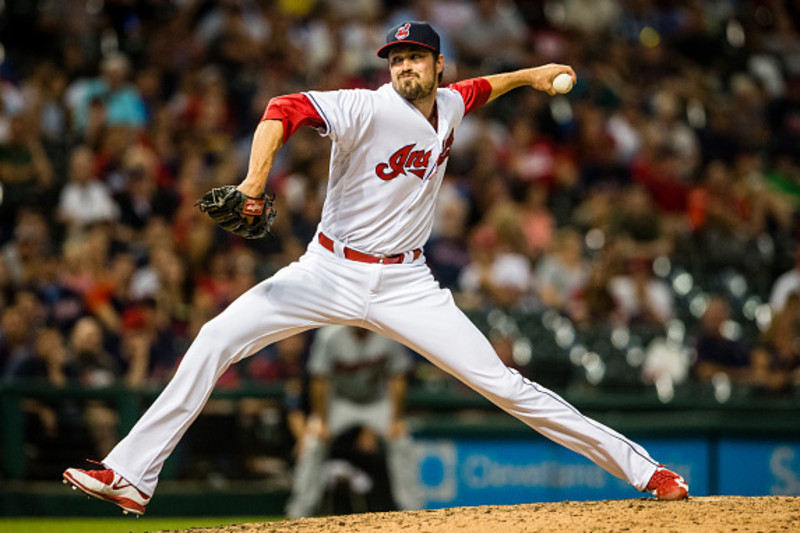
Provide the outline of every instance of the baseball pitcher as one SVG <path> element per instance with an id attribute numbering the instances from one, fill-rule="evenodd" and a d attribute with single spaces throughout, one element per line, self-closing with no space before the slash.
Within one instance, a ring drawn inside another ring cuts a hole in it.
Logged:
<path id="1" fill-rule="evenodd" d="M 426 265 L 422 249 L 432 229 L 434 205 L 457 129 L 466 114 L 517 87 L 528 86 L 554 96 L 553 79 L 563 72 L 577 80 L 572 67 L 553 64 L 466 80 L 444 87 L 439 86 L 444 64 L 436 31 L 425 22 L 407 22 L 392 28 L 377 55 L 387 59 L 392 81 L 375 90 L 312 91 L 272 98 L 254 134 L 247 175 L 238 187 L 211 193 L 199 204 L 227 229 L 251 238 L 265 235 L 275 213 L 263 191 L 276 154 L 300 126 L 311 126 L 333 141 L 326 198 L 317 233 L 302 258 L 249 290 L 202 327 L 169 384 L 123 440 L 102 461 L 103 470 L 69 469 L 64 472 L 64 481 L 97 498 L 113 502 L 125 511 L 141 515 L 156 488 L 161 468 L 185 431 L 203 408 L 219 375 L 230 365 L 283 338 L 313 328 L 333 324 L 354 325 L 374 331 L 408 346 L 541 434 L 586 457 L 639 490 L 651 492 L 664 501 L 687 498 L 689 489 L 683 478 L 660 465 L 641 446 L 600 423 L 586 417 L 558 395 L 503 365 L 488 341 L 455 304 L 449 291 L 440 288 Z"/>

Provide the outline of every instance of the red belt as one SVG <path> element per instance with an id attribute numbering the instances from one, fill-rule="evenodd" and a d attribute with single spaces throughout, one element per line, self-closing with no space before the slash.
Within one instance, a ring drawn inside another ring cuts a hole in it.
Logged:
<path id="1" fill-rule="evenodd" d="M 388 256 L 375 256 L 367 254 L 345 247 L 343 251 L 345 258 L 350 260 L 367 263 L 396 264 L 404 262 L 405 257 L 404 253 Z M 335 253 L 334 242 L 327 236 L 320 232 L 318 238 L 321 245 L 330 251 Z M 413 260 L 419 258 L 423 251 L 420 248 L 413 250 Z"/>

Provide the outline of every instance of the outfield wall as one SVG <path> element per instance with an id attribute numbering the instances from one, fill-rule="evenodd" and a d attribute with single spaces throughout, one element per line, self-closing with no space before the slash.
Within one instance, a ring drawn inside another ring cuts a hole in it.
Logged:
<path id="1" fill-rule="evenodd" d="M 421 480 L 428 508 L 572 500 L 618 499 L 641 496 L 624 481 L 615 478 L 584 458 L 559 446 L 543 440 L 419 439 Z M 678 438 L 649 438 L 639 441 L 655 457 L 683 475 L 688 481 L 694 496 L 723 495 L 800 495 L 800 439 Z"/>
<path id="2" fill-rule="evenodd" d="M 800 495 L 800 404 L 796 396 L 768 397 L 743 391 L 722 404 L 700 390 L 681 390 L 671 402 L 663 403 L 653 394 L 641 391 L 635 394 L 585 389 L 565 390 L 564 396 L 587 415 L 606 424 L 643 444 L 655 458 L 682 473 L 691 484 L 693 495 Z M 642 496 L 624 482 L 610 476 L 584 458 L 548 441 L 473 393 L 413 389 L 409 398 L 410 427 L 418 444 L 420 479 L 428 508 L 486 504 L 509 504 L 546 501 L 636 498 Z M 52 399 L 83 395 L 86 391 L 4 387 L 0 389 L 3 486 L 0 490 L 0 516 L 116 516 L 116 508 L 88 501 L 56 481 L 32 481 L 25 476 L 31 464 L 24 452 L 25 437 L 20 405 L 22 398 L 36 397 Z M 264 480 L 228 480 L 224 483 L 184 482 L 176 474 L 179 455 L 168 460 L 162 483 L 147 513 L 155 516 L 228 515 L 281 515 L 288 492 L 286 485 L 276 485 Z M 117 404 L 121 414 L 120 432 L 126 431 L 158 391 L 142 392 L 112 389 L 91 391 L 90 396 Z M 251 397 L 276 398 L 281 392 L 275 388 L 247 388 L 214 392 L 214 398 L 234 401 Z M 233 457 L 237 450 L 222 447 L 220 453 Z"/>

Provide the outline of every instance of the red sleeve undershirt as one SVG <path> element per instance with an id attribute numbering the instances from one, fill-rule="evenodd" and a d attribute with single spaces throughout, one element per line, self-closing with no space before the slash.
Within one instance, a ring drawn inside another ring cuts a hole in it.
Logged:
<path id="1" fill-rule="evenodd" d="M 492 90 L 491 84 L 484 78 L 479 77 L 465 80 L 449 85 L 448 88 L 455 90 L 460 93 L 465 105 L 465 116 L 473 110 L 485 104 L 488 100 Z"/>
<path id="2" fill-rule="evenodd" d="M 294 133 L 302 126 L 309 126 L 317 128 L 324 128 L 326 124 L 307 96 L 302 94 L 291 94 L 273 98 L 269 102 L 261 120 L 275 119 L 282 122 L 284 129 L 283 139 L 284 145 Z M 487 102 L 491 93 L 491 85 L 485 78 L 473 78 L 449 85 L 448 88 L 455 90 L 461 95 L 465 105 L 465 115 Z"/>
<path id="3" fill-rule="evenodd" d="M 273 98 L 269 102 L 261 120 L 275 119 L 282 122 L 284 131 L 283 136 L 284 145 L 288 140 L 301 126 L 308 126 L 318 128 L 325 128 L 326 124 L 307 96 L 303 94 L 291 94 Z"/>

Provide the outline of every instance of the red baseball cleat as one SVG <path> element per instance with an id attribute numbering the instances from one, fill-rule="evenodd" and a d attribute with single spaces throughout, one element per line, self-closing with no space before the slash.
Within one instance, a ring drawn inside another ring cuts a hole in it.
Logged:
<path id="1" fill-rule="evenodd" d="M 75 468 L 69 468 L 63 472 L 63 482 L 72 484 L 73 490 L 79 489 L 87 495 L 113 503 L 122 508 L 124 514 L 132 513 L 136 515 L 143 515 L 150 496 L 143 493 L 122 477 L 109 469 L 87 471 Z"/>
<path id="2" fill-rule="evenodd" d="M 689 494 L 689 487 L 685 480 L 679 475 L 659 465 L 659 466 L 651 478 L 645 490 L 656 496 L 658 500 L 672 501 L 686 499 Z"/>

